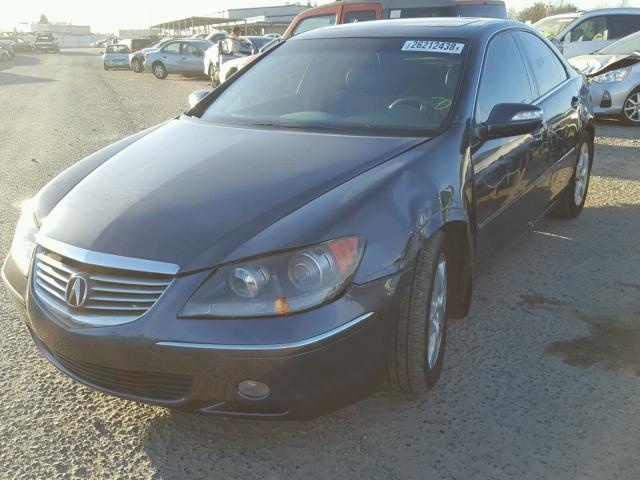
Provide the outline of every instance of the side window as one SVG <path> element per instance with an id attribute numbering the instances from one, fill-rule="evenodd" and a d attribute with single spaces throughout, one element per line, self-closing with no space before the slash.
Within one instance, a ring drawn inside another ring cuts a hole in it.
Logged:
<path id="1" fill-rule="evenodd" d="M 640 15 L 616 15 L 607 17 L 607 23 L 609 27 L 608 38 L 611 39 L 619 39 L 640 30 Z"/>
<path id="2" fill-rule="evenodd" d="M 496 104 L 503 103 L 529 103 L 533 101 L 533 96 L 527 71 L 524 62 L 511 33 L 500 33 L 491 42 L 487 51 L 481 76 L 476 109 L 476 121 L 480 123 L 486 121 L 491 111 Z M 505 58 L 510 60 L 506 63 Z"/>
<path id="3" fill-rule="evenodd" d="M 526 32 L 516 32 L 516 36 L 520 40 L 523 52 L 529 63 L 532 68 L 538 88 L 540 97 L 545 94 L 559 84 L 567 79 L 567 73 L 563 65 L 554 52 L 541 39 L 530 33 Z"/>
<path id="4" fill-rule="evenodd" d="M 172 54 L 179 54 L 180 52 L 180 43 L 178 42 L 174 42 L 176 43 L 172 43 L 165 46 L 162 51 L 165 53 Z"/>
<path id="5" fill-rule="evenodd" d="M 192 44 L 187 43 L 183 43 L 182 46 L 182 55 L 194 55 L 197 51 L 199 49 Z"/>
<path id="6" fill-rule="evenodd" d="M 376 10 L 363 10 L 361 11 L 352 11 L 345 13 L 343 23 L 353 23 L 365 21 L 376 20 Z"/>
<path id="7" fill-rule="evenodd" d="M 574 42 L 597 41 L 608 40 L 608 29 L 607 18 L 604 16 L 590 18 L 584 21 L 572 29 L 571 34 L 570 41 Z"/>
<path id="8" fill-rule="evenodd" d="M 301 20 L 295 28 L 292 35 L 294 36 L 305 32 L 324 27 L 334 25 L 336 24 L 336 14 L 328 14 L 326 15 L 321 15 L 310 17 L 305 18 Z"/>

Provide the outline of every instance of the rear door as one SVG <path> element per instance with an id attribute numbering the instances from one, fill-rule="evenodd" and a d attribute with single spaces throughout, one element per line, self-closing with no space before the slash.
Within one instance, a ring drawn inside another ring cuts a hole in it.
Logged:
<path id="1" fill-rule="evenodd" d="M 580 130 L 577 106 L 580 94 L 581 82 L 576 78 L 571 80 L 564 65 L 553 50 L 540 38 L 530 32 L 520 31 L 514 34 L 525 57 L 537 89 L 537 99 L 533 102 L 543 108 L 548 128 L 544 143 L 548 153 L 544 176 L 540 184 L 541 192 L 546 198 L 548 204 L 568 183 L 577 154 L 576 150 Z"/>
<path id="2" fill-rule="evenodd" d="M 527 229 L 531 223 L 541 215 L 547 203 L 536 191 L 536 186 L 547 165 L 547 153 L 543 145 L 543 140 L 546 129 L 544 124 L 533 134 L 518 135 L 488 140 L 472 149 L 472 161 L 474 172 L 474 193 L 476 208 L 477 247 L 479 259 L 484 259 L 494 255 L 518 235 Z M 477 96 L 474 123 L 479 125 L 487 121 L 493 107 L 500 103 L 533 103 L 537 92 L 512 32 L 508 31 L 497 34 L 491 41 L 486 53 Z"/>
<path id="3" fill-rule="evenodd" d="M 181 46 L 180 63 L 181 61 L 181 70 L 185 72 L 195 73 L 196 72 L 200 73 L 202 71 L 203 61 L 203 51 L 195 44 L 183 42 Z"/>

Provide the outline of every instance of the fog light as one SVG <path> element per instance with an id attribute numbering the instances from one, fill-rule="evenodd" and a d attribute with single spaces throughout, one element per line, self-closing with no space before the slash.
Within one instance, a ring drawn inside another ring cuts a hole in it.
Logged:
<path id="1" fill-rule="evenodd" d="M 612 105 L 612 100 L 609 91 L 605 90 L 602 96 L 600 104 L 600 108 L 610 108 Z"/>
<path id="2" fill-rule="evenodd" d="M 252 380 L 246 380 L 238 383 L 238 390 L 241 395 L 249 399 L 253 400 L 257 400 L 266 398 L 269 394 L 270 390 L 268 386 L 264 383 Z"/>

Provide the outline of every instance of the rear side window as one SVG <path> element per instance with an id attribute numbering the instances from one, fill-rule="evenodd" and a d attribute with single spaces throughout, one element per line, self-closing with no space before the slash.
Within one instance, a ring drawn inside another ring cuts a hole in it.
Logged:
<path id="1" fill-rule="evenodd" d="M 516 32 L 515 34 L 520 41 L 524 55 L 528 60 L 533 72 L 538 88 L 540 97 L 562 82 L 567 79 L 567 73 L 561 62 L 548 45 L 539 38 L 532 34 L 527 32 Z"/>
<path id="2" fill-rule="evenodd" d="M 511 33 L 507 32 L 498 35 L 491 42 L 488 48 L 481 77 L 476 108 L 476 121 L 480 123 L 486 121 L 495 105 L 501 103 L 529 103 L 533 101 L 533 95 L 527 71 L 520 52 Z M 508 63 L 505 58 L 509 59 Z"/>
<path id="3" fill-rule="evenodd" d="M 367 21 L 376 20 L 376 10 L 363 10 L 361 11 L 352 11 L 348 12 L 344 15 L 344 19 L 343 23 L 353 23 Z"/>
<path id="4" fill-rule="evenodd" d="M 336 14 L 327 14 L 325 15 L 321 15 L 310 17 L 305 18 L 300 21 L 293 31 L 293 35 L 297 35 L 305 32 L 328 26 L 336 25 Z"/>
<path id="5" fill-rule="evenodd" d="M 636 32 L 640 30 L 640 15 L 615 15 L 607 17 L 607 23 L 609 28 L 608 35 L 608 39 L 619 39 Z"/>
<path id="6" fill-rule="evenodd" d="M 607 18 L 604 16 L 590 18 L 584 21 L 572 29 L 570 39 L 571 42 L 602 41 L 609 39 L 608 32 L 608 25 Z"/>

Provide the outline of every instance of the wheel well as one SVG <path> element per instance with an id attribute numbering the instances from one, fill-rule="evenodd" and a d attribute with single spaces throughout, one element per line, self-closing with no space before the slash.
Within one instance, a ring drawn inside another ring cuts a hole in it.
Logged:
<path id="1" fill-rule="evenodd" d="M 152 67 L 154 67 L 158 65 L 159 64 L 163 66 L 164 67 L 163 63 L 159 60 L 157 60 L 153 62 Z"/>
<path id="2" fill-rule="evenodd" d="M 448 252 L 453 252 L 451 260 L 453 264 L 450 281 L 448 282 L 450 287 L 449 292 L 448 312 L 450 318 L 456 319 L 465 317 L 468 312 L 471 303 L 472 281 L 472 265 L 470 254 L 468 231 L 466 222 L 460 221 L 453 221 L 446 224 L 442 227 L 447 239 Z"/>

